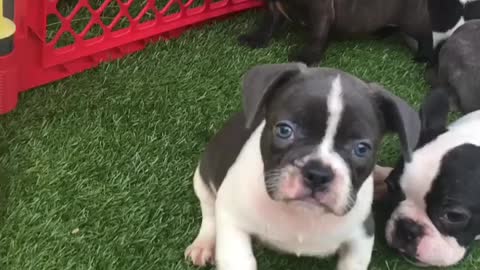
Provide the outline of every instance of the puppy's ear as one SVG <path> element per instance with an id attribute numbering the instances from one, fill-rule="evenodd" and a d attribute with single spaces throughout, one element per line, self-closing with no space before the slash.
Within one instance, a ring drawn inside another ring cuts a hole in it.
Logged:
<path id="1" fill-rule="evenodd" d="M 263 112 L 264 106 L 266 102 L 273 92 L 287 82 L 298 73 L 307 68 L 306 64 L 298 63 L 289 63 L 285 64 L 270 64 L 258 65 L 247 71 L 243 78 L 243 105 L 246 118 L 246 125 L 248 129 L 256 117 L 259 113 Z"/>
<path id="2" fill-rule="evenodd" d="M 447 123 L 448 119 L 449 107 L 449 97 L 448 90 L 442 87 L 438 87 L 432 89 L 425 97 L 422 104 L 420 111 L 420 116 L 422 124 L 422 131 L 427 130 L 439 132 L 443 132 L 446 128 Z"/>
<path id="3" fill-rule="evenodd" d="M 449 97 L 448 90 L 442 87 L 436 87 L 431 90 L 425 97 L 421 106 L 420 111 L 420 117 L 422 125 L 421 132 L 420 141 L 418 147 L 422 146 L 431 141 L 447 130 L 447 125 L 449 109 Z"/>
<path id="4" fill-rule="evenodd" d="M 372 94 L 381 114 L 386 131 L 397 133 L 399 137 L 401 144 L 403 157 L 406 162 L 410 161 L 412 152 L 418 142 L 420 134 L 421 125 L 418 112 L 402 99 L 388 91 L 380 85 L 375 83 L 369 84 Z"/>

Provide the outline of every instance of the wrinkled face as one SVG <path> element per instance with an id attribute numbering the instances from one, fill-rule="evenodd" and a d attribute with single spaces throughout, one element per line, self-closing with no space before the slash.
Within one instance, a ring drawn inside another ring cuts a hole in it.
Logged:
<path id="1" fill-rule="evenodd" d="M 412 262 L 419 265 L 444 266 L 454 265 L 462 260 L 465 256 L 471 243 L 480 235 L 480 167 L 477 163 L 480 159 L 480 147 L 469 144 L 458 145 L 448 150 L 442 150 L 439 142 L 420 149 L 415 152 L 412 162 L 399 167 L 389 176 L 390 190 L 394 210 L 387 224 L 386 233 L 387 243 L 404 255 Z M 446 145 L 447 141 L 440 143 Z"/>
<path id="2" fill-rule="evenodd" d="M 266 106 L 266 124 L 261 141 L 261 149 L 265 167 L 265 182 L 268 193 L 272 199 L 289 202 L 298 201 L 326 209 L 336 215 L 345 215 L 355 204 L 357 192 L 365 180 L 371 175 L 375 162 L 376 152 L 381 136 L 378 114 L 365 84 L 332 74 L 330 77 L 319 79 L 312 78 L 295 80 L 284 87 Z"/>

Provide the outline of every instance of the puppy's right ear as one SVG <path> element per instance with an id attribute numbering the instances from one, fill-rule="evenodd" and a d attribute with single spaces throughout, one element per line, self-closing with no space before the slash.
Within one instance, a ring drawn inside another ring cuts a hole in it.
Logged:
<path id="1" fill-rule="evenodd" d="M 446 130 L 448 119 L 449 109 L 449 96 L 448 89 L 442 87 L 438 87 L 432 89 L 425 97 L 420 109 L 420 116 L 422 127 L 422 137 L 429 136 L 436 136 Z M 433 138 L 422 138 L 422 140 L 427 140 Z"/>
<path id="2" fill-rule="evenodd" d="M 266 102 L 276 88 L 277 89 L 303 70 L 304 70 L 308 67 L 302 63 L 288 63 L 284 64 L 265 64 L 256 66 L 247 71 L 243 78 L 243 106 L 246 119 L 246 124 L 247 128 L 251 127 L 252 123 L 259 113 L 263 112 Z"/>

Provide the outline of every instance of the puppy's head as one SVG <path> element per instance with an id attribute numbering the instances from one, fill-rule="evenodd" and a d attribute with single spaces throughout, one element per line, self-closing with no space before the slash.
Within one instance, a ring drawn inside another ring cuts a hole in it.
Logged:
<path id="1" fill-rule="evenodd" d="M 463 143 L 455 136 L 449 135 L 446 125 L 448 113 L 448 94 L 438 88 L 427 97 L 421 111 L 422 127 L 420 142 L 410 162 L 400 162 L 387 179 L 390 203 L 393 211 L 386 227 L 386 238 L 389 245 L 407 257 L 410 261 L 419 265 L 442 266 L 449 266 L 460 262 L 465 256 L 470 245 L 480 234 L 480 167 L 477 162 L 480 158 L 480 147 L 467 143 Z"/>
<path id="2" fill-rule="evenodd" d="M 266 190 L 272 199 L 281 201 L 306 203 L 326 209 L 336 215 L 345 215 L 355 205 L 357 193 L 366 179 L 370 178 L 375 162 L 378 148 L 383 134 L 388 131 L 396 132 L 400 136 L 405 157 L 409 158 L 411 147 L 416 144 L 420 128 L 418 114 L 407 104 L 378 85 L 366 83 L 346 73 L 331 69 L 321 68 L 308 68 L 303 64 L 283 64 L 261 65 L 249 70 L 244 78 L 244 107 L 248 126 L 258 117 L 265 118 L 265 127 L 262 134 L 260 145 L 264 168 Z"/>

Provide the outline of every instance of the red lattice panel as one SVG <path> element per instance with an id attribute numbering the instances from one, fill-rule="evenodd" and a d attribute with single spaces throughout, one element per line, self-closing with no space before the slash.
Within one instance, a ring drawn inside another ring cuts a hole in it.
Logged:
<path id="1" fill-rule="evenodd" d="M 101 62 L 119 58 L 136 51 L 143 49 L 148 42 L 178 37 L 189 27 L 203 23 L 215 18 L 223 17 L 230 14 L 261 6 L 261 0 L 15 0 L 15 22 L 18 28 L 14 38 L 14 52 L 0 58 L 0 114 L 9 112 L 16 106 L 18 93 L 51 82 L 58 80 L 96 66 Z"/>

